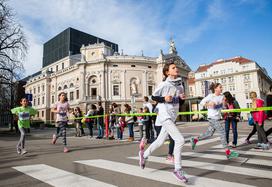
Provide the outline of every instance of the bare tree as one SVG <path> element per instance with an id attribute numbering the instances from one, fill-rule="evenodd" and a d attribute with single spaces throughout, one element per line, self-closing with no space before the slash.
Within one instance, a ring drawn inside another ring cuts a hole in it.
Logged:
<path id="1" fill-rule="evenodd" d="M 17 76 L 22 72 L 23 68 L 23 64 L 22 63 L 25 57 L 27 50 L 27 45 L 25 37 L 21 26 L 15 22 L 14 15 L 12 12 L 11 8 L 7 5 L 6 0 L 0 0 L 0 74 L 0 84 L 10 84 L 12 78 L 16 80 L 20 77 Z"/>
<path id="2" fill-rule="evenodd" d="M 23 72 L 24 71 L 23 64 L 27 51 L 27 44 L 25 36 L 22 30 L 22 26 L 16 22 L 15 17 L 12 10 L 8 5 L 6 0 L 0 0 L 0 89 L 1 87 L 0 95 L 0 99 L 2 106 L 1 108 L 9 109 L 14 106 L 14 85 L 16 81 L 20 79 Z M 0 111 L 0 114 L 4 111 Z M 5 104 L 5 106 L 2 105 Z"/>

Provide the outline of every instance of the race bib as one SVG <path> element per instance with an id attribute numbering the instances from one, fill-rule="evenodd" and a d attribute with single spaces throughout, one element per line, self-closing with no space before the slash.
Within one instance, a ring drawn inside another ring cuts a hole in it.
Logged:
<path id="1" fill-rule="evenodd" d="M 30 114 L 27 112 L 19 112 L 18 117 L 19 115 L 19 120 L 29 120 L 30 118 Z"/>

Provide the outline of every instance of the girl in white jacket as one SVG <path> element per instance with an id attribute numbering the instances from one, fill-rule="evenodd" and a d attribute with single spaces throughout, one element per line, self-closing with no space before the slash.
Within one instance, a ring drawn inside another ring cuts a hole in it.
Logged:
<path id="1" fill-rule="evenodd" d="M 175 142 L 174 152 L 175 164 L 175 169 L 173 173 L 175 177 L 179 180 L 183 182 L 189 182 L 185 175 L 184 171 L 182 170 L 181 159 L 181 151 L 184 144 L 184 139 L 175 124 L 177 116 L 177 112 L 179 111 L 179 102 L 185 98 L 184 93 L 184 89 L 182 85 L 182 80 L 178 77 L 179 73 L 178 69 L 174 63 L 167 63 L 163 69 L 163 73 L 165 77 L 165 81 L 160 84 L 153 94 L 152 99 L 159 102 L 157 106 L 158 111 L 157 122 L 162 124 L 161 132 L 155 141 L 150 145 L 146 151 L 144 151 L 145 140 L 144 139 L 140 142 L 139 161 L 139 165 L 143 170 L 145 166 L 145 162 L 149 155 L 163 144 L 168 135 L 172 137 Z"/>

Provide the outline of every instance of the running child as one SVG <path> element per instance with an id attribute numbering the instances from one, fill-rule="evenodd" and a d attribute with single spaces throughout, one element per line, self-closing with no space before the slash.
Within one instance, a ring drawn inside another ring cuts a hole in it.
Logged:
<path id="1" fill-rule="evenodd" d="M 64 136 L 63 137 L 64 153 L 67 153 L 69 151 L 67 147 L 66 134 L 66 129 L 68 121 L 68 113 L 70 110 L 70 106 L 68 102 L 68 100 L 65 93 L 63 92 L 61 92 L 58 96 L 59 100 L 54 106 L 52 110 L 51 111 L 57 114 L 56 117 L 56 122 L 58 125 L 60 129 L 60 132 L 57 134 L 53 134 L 52 144 L 55 144 L 57 140 L 60 136 Z"/>
<path id="2" fill-rule="evenodd" d="M 221 145 L 222 143 L 224 150 L 225 148 L 226 157 L 229 159 L 234 158 L 239 156 L 239 152 L 231 151 L 227 145 L 225 129 L 224 128 L 220 121 L 221 117 L 221 108 L 222 110 L 224 103 L 225 105 L 225 99 L 223 95 L 222 94 L 222 85 L 219 83 L 212 83 L 210 86 L 210 91 L 211 89 L 212 93 L 205 97 L 200 103 L 200 105 L 205 106 L 208 110 L 208 118 L 209 124 L 208 128 L 205 133 L 201 134 L 197 137 L 196 138 L 192 137 L 191 140 L 192 149 L 194 150 L 198 141 L 205 139 L 212 136 L 216 130 L 219 132 L 221 140 Z"/>
<path id="3" fill-rule="evenodd" d="M 159 97 L 161 102 L 158 103 L 157 107 L 158 111 L 158 115 L 156 120 L 162 125 L 161 131 L 159 135 L 155 141 L 150 145 L 146 151 L 144 151 L 145 142 L 144 138 L 140 143 L 139 160 L 139 165 L 143 170 L 145 166 L 145 161 L 147 160 L 149 155 L 163 144 L 168 135 L 172 137 L 175 142 L 174 151 L 174 157 L 175 169 L 173 173 L 176 178 L 180 181 L 185 182 L 189 182 L 182 168 L 181 161 L 181 151 L 184 144 L 184 138 L 181 134 L 178 129 L 175 125 L 175 122 L 177 117 L 177 113 L 179 110 L 179 101 L 185 99 L 184 93 L 184 89 L 182 85 L 182 81 L 180 77 L 178 77 L 179 71 L 175 63 L 168 63 L 164 65 L 163 72 L 164 77 L 165 75 L 165 81 L 162 82 L 155 91 L 153 95 L 155 97 Z"/>
<path id="4" fill-rule="evenodd" d="M 37 114 L 37 110 L 29 106 L 28 105 L 28 101 L 26 98 L 22 98 L 20 102 L 21 105 L 22 106 L 11 109 L 12 114 L 14 114 L 18 116 L 18 124 L 19 130 L 21 135 L 19 141 L 17 145 L 17 153 L 23 155 L 27 153 L 27 152 L 25 148 L 25 129 L 30 128 L 30 117 L 35 115 Z"/>

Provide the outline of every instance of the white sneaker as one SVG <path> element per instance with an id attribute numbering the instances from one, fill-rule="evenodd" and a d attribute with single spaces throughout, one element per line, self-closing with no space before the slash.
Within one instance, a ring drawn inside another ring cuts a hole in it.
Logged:
<path id="1" fill-rule="evenodd" d="M 22 149 L 21 154 L 22 155 L 26 154 L 28 152 L 24 149 Z"/>
<path id="2" fill-rule="evenodd" d="M 17 148 L 17 153 L 20 154 L 21 154 L 21 149 L 19 148 Z"/>

